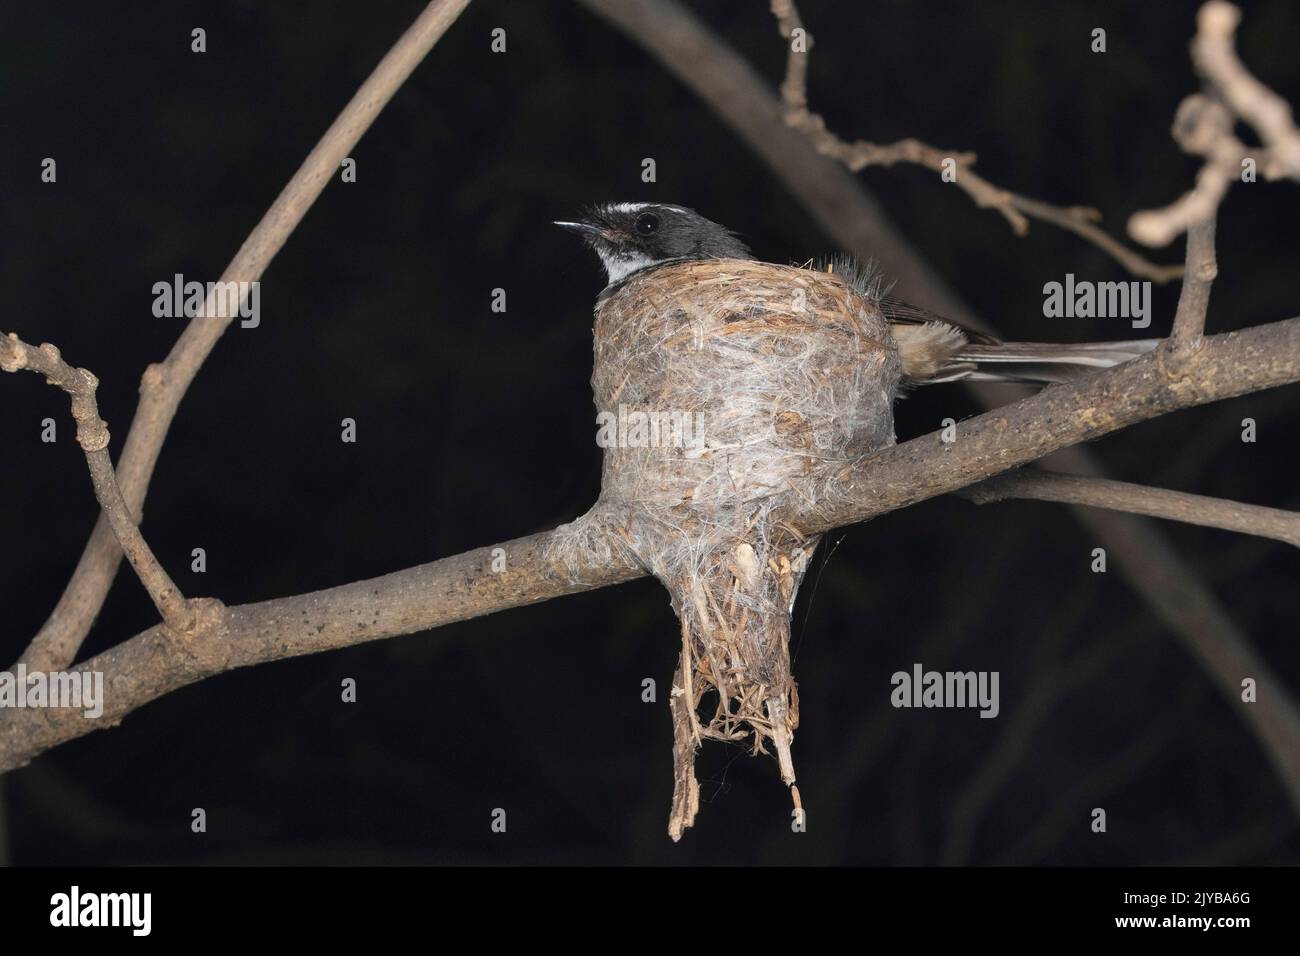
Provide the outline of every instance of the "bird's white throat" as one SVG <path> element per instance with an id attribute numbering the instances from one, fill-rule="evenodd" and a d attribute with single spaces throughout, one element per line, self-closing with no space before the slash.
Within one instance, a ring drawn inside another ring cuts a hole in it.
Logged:
<path id="1" fill-rule="evenodd" d="M 634 272 L 665 260 L 657 260 L 640 253 L 615 254 L 598 247 L 597 252 L 607 273 L 609 284 L 613 284 L 621 281 Z"/>

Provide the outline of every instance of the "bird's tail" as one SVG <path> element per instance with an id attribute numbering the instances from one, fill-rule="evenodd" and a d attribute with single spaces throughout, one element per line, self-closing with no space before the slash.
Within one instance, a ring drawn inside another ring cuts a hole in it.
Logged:
<path id="1" fill-rule="evenodd" d="M 1159 343 L 1158 339 L 1072 344 L 1002 342 L 997 339 L 910 304 L 892 295 L 874 262 L 861 263 L 842 254 L 816 263 L 815 269 L 839 275 L 865 297 L 877 303 L 899 346 L 905 386 L 967 380 L 1046 384 L 1066 382 L 1088 372 L 1116 366 L 1151 351 Z"/>
<path id="2" fill-rule="evenodd" d="M 1158 339 L 1072 344 L 1060 343 L 968 342 L 959 330 L 954 330 L 962 341 L 936 351 L 923 345 L 919 351 L 904 347 L 903 340 L 911 339 L 914 346 L 919 336 L 904 334 L 900 340 L 904 375 L 918 385 L 959 380 L 1018 382 L 1046 384 L 1068 382 L 1082 374 L 1119 365 L 1149 352 L 1159 343 Z"/>
<path id="3" fill-rule="evenodd" d="M 1054 343 L 1006 343 L 988 344 L 970 343 L 959 352 L 955 361 L 974 364 L 976 368 L 965 377 L 995 381 L 1063 382 L 1088 371 L 1113 367 L 1145 354 L 1158 346 L 1160 339 L 1070 344 Z"/>

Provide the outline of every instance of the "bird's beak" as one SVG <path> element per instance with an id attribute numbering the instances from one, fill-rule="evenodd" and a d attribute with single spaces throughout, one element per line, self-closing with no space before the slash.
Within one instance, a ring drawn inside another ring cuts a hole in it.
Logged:
<path id="1" fill-rule="evenodd" d="M 555 221 L 553 224 L 570 231 L 576 232 L 585 236 L 594 236 L 600 234 L 601 230 L 598 227 L 588 223 L 581 222 Z"/>

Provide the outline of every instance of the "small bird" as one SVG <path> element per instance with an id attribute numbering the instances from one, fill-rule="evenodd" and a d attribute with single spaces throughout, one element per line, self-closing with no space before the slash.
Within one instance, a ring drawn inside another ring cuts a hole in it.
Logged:
<path id="1" fill-rule="evenodd" d="M 902 366 L 902 387 L 959 380 L 1014 381 L 1047 384 L 1067 381 L 1083 372 L 1117 365 L 1152 350 L 1159 339 L 1080 344 L 1008 343 L 912 305 L 889 294 L 878 272 L 847 257 L 835 257 L 824 264 L 823 270 L 837 275 L 878 307 L 890 327 Z M 732 231 L 685 206 L 647 202 L 616 202 L 592 207 L 581 221 L 558 221 L 554 224 L 578 233 L 599 256 L 609 282 L 596 300 L 596 312 L 631 278 L 669 263 L 695 260 L 726 259 L 756 261 L 748 247 Z"/>
<path id="2" fill-rule="evenodd" d="M 603 263 L 609 282 L 595 302 L 592 384 L 603 457 L 600 498 L 587 513 L 557 531 L 556 557 L 584 554 L 586 561 L 601 561 L 616 548 L 634 558 L 666 586 L 681 625 L 681 652 L 669 702 L 674 726 L 674 789 L 668 832 L 675 841 L 692 824 L 700 802 L 694 754 L 705 738 L 735 743 L 752 736 L 755 752 L 773 752 L 797 810 L 801 809 L 791 747 L 801 717 L 789 646 L 793 602 L 821 536 L 806 530 L 836 496 L 869 494 L 869 456 L 895 443 L 894 402 L 909 386 L 964 378 L 1048 382 L 1131 359 L 1153 348 L 1154 342 L 1071 345 L 1003 343 L 891 297 L 876 272 L 841 257 L 816 268 L 759 262 L 735 233 L 688 208 L 671 204 L 622 202 L 593 207 L 581 221 L 556 223 L 581 235 Z"/>

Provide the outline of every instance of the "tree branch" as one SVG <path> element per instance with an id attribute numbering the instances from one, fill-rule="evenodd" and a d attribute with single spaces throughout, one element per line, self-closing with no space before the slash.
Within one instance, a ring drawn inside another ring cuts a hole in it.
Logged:
<path id="1" fill-rule="evenodd" d="M 21 765 L 53 745 L 117 723 L 132 710 L 175 689 L 229 669 L 390 637 L 641 577 L 646 571 L 620 559 L 574 567 L 548 550 L 554 531 L 503 543 L 507 570 L 492 572 L 494 548 L 484 548 L 395 573 L 318 592 L 230 608 L 214 601 L 194 600 L 201 620 L 184 636 L 156 626 L 79 666 L 82 670 L 104 672 L 107 691 L 103 717 L 89 720 L 76 710 L 0 709 L 0 772 Z M 1012 405 L 964 422 L 956 442 L 944 444 L 936 432 L 876 453 L 844 469 L 838 490 L 845 500 L 804 516 L 807 532 L 825 531 L 948 493 L 1059 449 L 1171 411 L 1300 380 L 1300 317 L 1261 327 L 1207 338 L 1202 347 L 1181 358 L 1163 349 L 1068 385 L 1051 388 Z M 1300 730 L 1287 710 L 1268 703 L 1272 695 L 1263 694 L 1255 709 L 1268 713 L 1261 730 L 1294 803 L 1300 808 Z M 1242 669 L 1220 665 L 1217 672 L 1240 677 Z"/>
<path id="2" fill-rule="evenodd" d="M 992 208 L 1002 214 L 1018 237 L 1026 236 L 1029 228 L 1027 216 L 1057 225 L 1093 243 L 1135 275 L 1162 284 L 1182 276 L 1182 265 L 1156 265 L 1116 240 L 1095 225 L 1102 217 L 1098 210 L 1087 207 L 1059 207 L 994 186 L 971 169 L 977 159 L 974 153 L 939 150 L 911 137 L 885 146 L 861 140 L 848 143 L 826 127 L 823 117 L 808 110 L 806 76 L 813 39 L 804 28 L 793 0 L 771 0 L 771 8 L 788 47 L 787 70 L 781 89 L 785 124 L 805 135 L 820 154 L 830 156 L 855 173 L 869 166 L 891 166 L 901 161 L 916 164 L 941 174 L 949 173 L 948 164 L 953 164 L 951 180 L 982 208 Z M 796 39 L 795 30 L 803 31 Z"/>
<path id="3" fill-rule="evenodd" d="M 98 379 L 86 369 L 75 369 L 63 360 L 58 349 L 48 342 L 35 349 L 12 333 L 0 337 L 0 371 L 13 372 L 25 369 L 44 375 L 48 383 L 62 389 L 70 396 L 72 412 L 77 428 L 76 439 L 86 457 L 96 498 L 122 550 L 144 586 L 163 620 L 174 629 L 184 631 L 193 626 L 193 617 L 181 592 L 161 565 L 140 532 L 121 493 L 108 450 L 110 435 L 106 424 L 99 415 L 96 398 Z"/>
<path id="4" fill-rule="evenodd" d="M 1188 231 L 1185 272 L 1171 335 L 1172 345 L 1177 351 L 1198 347 L 1203 335 L 1211 287 L 1217 275 L 1217 263 L 1215 249 L 1216 216 L 1212 211 L 1208 217 L 1193 224 Z"/>
<path id="5" fill-rule="evenodd" d="M 998 476 L 964 489 L 958 495 L 981 505 L 1013 499 L 1025 499 L 1073 504 L 1121 511 L 1269 538 L 1300 548 L 1300 513 L 1240 503 L 1211 497 L 1156 488 L 1120 481 L 1027 469 Z"/>
<path id="6" fill-rule="evenodd" d="M 749 63 L 676 0 L 578 0 L 644 48 L 717 113 L 769 167 L 837 243 L 863 260 L 874 259 L 906 298 L 974 328 L 991 331 L 989 324 L 972 312 L 897 229 L 859 179 L 839 163 L 817 152 L 806 138 L 783 123 L 783 105 Z M 1076 518 L 1105 544 L 1128 583 L 1193 656 L 1229 701 L 1239 701 L 1239 674 L 1268 672 L 1243 632 L 1212 593 L 1205 576 L 1174 549 L 1153 522 L 1125 513 L 1074 507 Z M 1295 805 L 1300 806 L 1300 786 L 1293 773 L 1300 721 L 1300 712 L 1283 684 L 1276 682 L 1268 705 L 1238 710 L 1279 771 Z M 1059 451 L 1055 463 L 1074 472 L 1101 475 L 1104 471 L 1084 446 Z M 1009 393 L 1028 394 L 1028 389 L 963 382 L 986 408 L 1004 404 Z M 1184 101 L 1194 114 L 1210 103 L 1227 113 L 1222 105 L 1201 96 L 1202 106 Z M 1189 222 L 1207 216 L 1213 205 L 1191 216 Z M 1229 181 L 1238 174 L 1239 164 L 1228 173 Z"/>
<path id="7" fill-rule="evenodd" d="M 506 543 L 512 570 L 496 575 L 489 571 L 491 550 L 483 549 L 381 578 L 316 593 L 229 609 L 213 601 L 193 601 L 199 618 L 188 635 L 157 626 L 82 665 L 106 673 L 110 699 L 101 721 L 90 721 L 71 711 L 0 711 L 0 770 L 16 766 L 50 746 L 120 720 L 128 712 L 170 690 L 230 668 L 382 638 L 637 577 L 641 569 L 616 564 L 590 568 L 576 580 L 546 555 L 547 534 Z M 1051 390 L 1010 408 L 966 422 L 957 446 L 939 446 L 934 435 L 887 450 L 845 473 L 845 488 L 863 495 L 854 512 L 865 518 L 944 492 L 937 485 L 968 482 L 1043 454 L 1044 436 L 1025 434 L 1016 409 L 1044 398 L 1055 398 L 1040 409 L 1049 451 L 1164 412 L 1297 380 L 1297 319 L 1283 323 L 1211 339 L 1188 357 L 1167 349 L 1067 388 Z M 141 502 L 163 437 L 182 394 L 221 331 L 202 349 L 192 345 L 186 352 L 194 362 L 167 369 L 195 328 L 191 325 L 166 363 L 147 372 L 135 425 L 141 423 L 151 388 L 176 394 L 156 433 L 151 451 L 142 452 L 138 496 Z M 1300 789 L 1296 727 L 1286 707 L 1269 709 L 1260 701 L 1262 735 L 1280 769 L 1294 801 Z M 926 475 L 915 463 L 935 465 L 941 479 L 909 494 L 898 488 L 899 469 Z M 104 597 L 92 591 L 79 594 L 87 629 Z M 809 519 L 812 529 L 853 520 L 827 512 Z M 256 230 L 222 279 L 251 281 L 234 267 L 257 235 Z M 261 260 L 258 275 L 305 210 L 306 205 Z M 431 4 L 422 20 L 437 6 L 454 20 L 465 2 Z M 877 224 L 850 226 L 858 237 L 888 229 Z M 1231 676 L 1232 659 L 1212 667 L 1214 674 Z M 108 563 L 97 566 L 110 577 L 118 556 L 110 549 Z M 312 162 L 311 157 L 275 205 L 279 205 Z M 806 192 L 824 202 L 828 190 L 811 185 Z M 323 188 L 324 179 L 308 189 L 307 206 Z M 1135 396 L 1114 415 L 1108 403 Z M 79 645 L 85 629 L 74 635 L 68 660 Z M 327 179 L 338 164 L 318 164 Z M 929 442 L 931 458 L 912 447 Z M 974 437 L 976 448 L 952 454 Z M 96 542 L 93 537 L 81 562 L 84 567 Z M 879 465 L 883 488 L 872 486 Z M 69 633 L 83 625 L 73 619 Z M 134 446 L 129 439 L 124 464 Z"/>
<path id="8" fill-rule="evenodd" d="M 1241 18 L 1240 9 L 1222 0 L 1213 0 L 1201 8 L 1198 15 L 1198 33 L 1192 44 L 1192 60 L 1198 71 L 1211 82 L 1234 112 L 1253 127 L 1270 150 L 1269 162 L 1277 165 L 1279 174 L 1300 180 L 1300 133 L 1295 126 L 1289 104 L 1250 74 L 1235 53 L 1234 35 Z"/>
<path id="9" fill-rule="evenodd" d="M 1232 43 L 1241 11 L 1223 0 L 1213 0 L 1203 5 L 1198 15 L 1198 33 L 1191 46 L 1193 64 L 1210 86 L 1210 94 L 1195 93 L 1185 98 L 1177 110 L 1171 134 L 1185 153 L 1204 157 L 1206 161 L 1198 174 L 1195 187 L 1165 208 L 1136 212 L 1127 226 L 1130 237 L 1149 246 L 1165 245 L 1182 232 L 1212 219 L 1228 188 L 1243 172 L 1243 165 L 1251 159 L 1266 179 L 1290 178 L 1300 182 L 1300 134 L 1293 122 L 1288 104 L 1248 73 L 1237 57 Z M 1246 147 L 1232 132 L 1238 118 L 1252 125 L 1266 145 L 1261 148 Z"/>
<path id="10" fill-rule="evenodd" d="M 433 0 L 375 68 L 303 163 L 235 255 L 221 276 L 220 283 L 257 281 L 369 126 L 417 65 L 467 6 L 470 0 Z M 205 302 L 205 316 L 193 319 L 163 362 L 149 366 L 141 380 L 141 398 L 118 463 L 117 476 L 129 513 L 143 520 L 143 503 L 163 442 L 185 392 L 233 317 L 219 317 L 214 301 Z M 75 570 L 56 607 L 24 653 L 22 660 L 32 670 L 62 669 L 74 659 L 108 593 L 122 555 L 106 512 L 100 517 Z"/>
<path id="11" fill-rule="evenodd" d="M 959 424 L 955 441 L 944 444 L 936 433 L 903 443 L 854 463 L 840 475 L 838 489 L 848 500 L 820 509 L 814 530 L 823 530 L 866 519 L 946 493 L 1045 456 L 1061 448 L 1101 437 L 1126 426 L 1186 408 L 1300 380 L 1300 321 L 1300 317 L 1205 339 L 1201 348 L 1182 357 L 1164 347 L 1074 384 L 1049 388 L 1036 395 Z"/>

